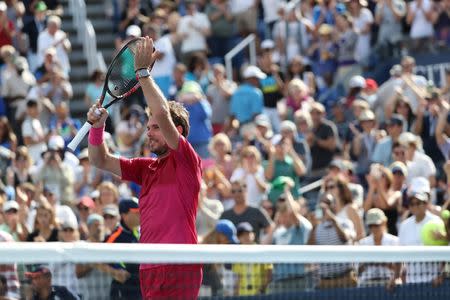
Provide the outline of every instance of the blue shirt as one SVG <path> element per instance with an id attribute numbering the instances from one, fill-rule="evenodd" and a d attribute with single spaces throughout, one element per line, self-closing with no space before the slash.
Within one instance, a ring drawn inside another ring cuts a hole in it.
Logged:
<path id="1" fill-rule="evenodd" d="M 302 220 L 299 226 L 297 225 L 292 226 L 289 228 L 285 228 L 279 229 L 274 233 L 274 237 L 273 244 L 282 245 L 306 245 L 310 234 L 312 229 L 311 223 L 306 220 Z M 273 274 L 273 280 L 280 280 L 290 278 L 299 278 L 305 276 L 305 269 L 304 264 L 280 263 L 274 265 Z"/>
<path id="2" fill-rule="evenodd" d="M 392 163 L 392 138 L 388 136 L 388 137 L 383 138 L 376 146 L 373 152 L 372 157 L 372 162 L 377 163 L 379 163 L 387 167 L 388 166 Z"/>
<path id="3" fill-rule="evenodd" d="M 263 95 L 261 90 L 247 83 L 244 83 L 239 87 L 231 97 L 230 110 L 231 114 L 242 124 L 247 123 L 252 121 L 255 115 L 262 113 L 263 109 Z"/>
<path id="4" fill-rule="evenodd" d="M 212 111 L 211 107 L 209 103 L 206 99 L 204 99 L 192 104 L 184 104 L 184 105 L 189 113 L 190 131 L 189 130 L 188 140 L 190 143 L 195 144 L 209 141 L 212 135 L 211 117 Z"/>

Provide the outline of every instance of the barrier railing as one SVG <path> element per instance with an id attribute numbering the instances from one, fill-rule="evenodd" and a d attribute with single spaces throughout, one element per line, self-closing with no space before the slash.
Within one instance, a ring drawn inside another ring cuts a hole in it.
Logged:
<path id="1" fill-rule="evenodd" d="M 256 37 L 254 34 L 250 34 L 225 55 L 225 60 L 226 74 L 228 79 L 231 80 L 233 79 L 232 59 L 247 46 L 249 47 L 249 52 L 250 64 L 252 65 L 256 65 Z"/>
<path id="2" fill-rule="evenodd" d="M 69 0 L 69 9 L 73 16 L 74 25 L 77 30 L 77 37 L 78 41 L 82 43 L 83 47 L 83 53 L 87 60 L 88 74 L 92 73 L 95 69 L 99 69 L 106 70 L 105 62 L 103 56 L 101 52 L 97 51 L 96 36 L 95 31 L 92 24 L 90 20 L 87 19 L 86 12 L 86 5 L 84 0 Z"/>

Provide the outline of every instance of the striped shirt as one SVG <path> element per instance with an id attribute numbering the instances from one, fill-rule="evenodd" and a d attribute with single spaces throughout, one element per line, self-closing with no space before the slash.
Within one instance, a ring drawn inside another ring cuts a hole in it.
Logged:
<path id="1" fill-rule="evenodd" d="M 350 240 L 344 243 L 339 237 L 337 231 L 335 227 L 331 221 L 324 221 L 318 225 L 315 231 L 315 237 L 316 245 L 349 245 L 356 235 L 353 224 L 350 220 L 337 217 L 337 221 L 344 231 L 351 237 Z M 321 278 L 333 277 L 337 277 L 342 274 L 351 269 L 352 265 L 349 263 L 341 263 L 337 264 L 333 263 L 324 263 L 320 265 L 319 270 L 319 274 Z"/>

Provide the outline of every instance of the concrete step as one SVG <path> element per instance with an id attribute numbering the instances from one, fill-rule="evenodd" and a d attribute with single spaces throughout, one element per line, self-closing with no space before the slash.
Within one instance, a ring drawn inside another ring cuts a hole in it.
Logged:
<path id="1" fill-rule="evenodd" d="M 87 72 L 87 65 L 71 65 L 71 70 L 69 75 L 70 77 L 71 83 L 73 83 L 83 81 L 88 81 L 89 78 L 89 74 Z"/>
<path id="2" fill-rule="evenodd" d="M 76 50 L 78 51 L 72 51 L 69 56 L 70 61 L 71 65 L 84 65 L 87 63 L 86 58 L 83 52 L 84 51 L 80 51 Z"/>
<path id="3" fill-rule="evenodd" d="M 83 99 L 88 82 L 82 81 L 77 81 L 72 83 L 73 93 L 74 95 L 81 96 Z"/>
<path id="4" fill-rule="evenodd" d="M 103 3 L 91 3 L 89 0 L 89 3 L 86 7 L 86 11 L 88 18 L 93 19 L 96 17 L 106 18 L 106 5 Z"/>
<path id="5" fill-rule="evenodd" d="M 107 32 L 112 33 L 113 25 L 111 20 L 105 17 L 101 18 L 93 18 L 89 17 L 96 32 Z"/>

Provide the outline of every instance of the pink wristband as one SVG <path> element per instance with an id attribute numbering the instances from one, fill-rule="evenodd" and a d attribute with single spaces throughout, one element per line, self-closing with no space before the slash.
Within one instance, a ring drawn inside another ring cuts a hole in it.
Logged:
<path id="1" fill-rule="evenodd" d="M 105 124 L 104 126 L 97 128 L 91 127 L 89 134 L 88 140 L 89 144 L 93 145 L 94 146 L 98 146 L 102 144 L 103 142 L 103 135 L 105 127 Z"/>

